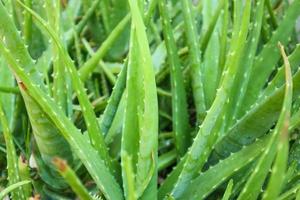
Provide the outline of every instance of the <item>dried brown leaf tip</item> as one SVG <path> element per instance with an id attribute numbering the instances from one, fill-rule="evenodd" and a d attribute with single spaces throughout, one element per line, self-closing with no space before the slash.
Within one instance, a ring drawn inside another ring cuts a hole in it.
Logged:
<path id="1" fill-rule="evenodd" d="M 21 163 L 27 165 L 28 163 L 26 159 L 25 155 L 21 154 L 19 158 L 20 162 Z"/>
<path id="2" fill-rule="evenodd" d="M 67 162 L 64 160 L 60 158 L 56 157 L 52 159 L 52 161 L 55 166 L 57 167 L 59 171 L 64 172 L 66 171 L 67 167 Z"/>
<path id="3" fill-rule="evenodd" d="M 41 200 L 41 196 L 39 194 L 35 194 L 34 196 L 29 198 L 29 200 Z"/>
<path id="4" fill-rule="evenodd" d="M 27 90 L 26 86 L 25 85 L 22 81 L 19 81 L 18 83 L 21 89 L 25 91 Z"/>

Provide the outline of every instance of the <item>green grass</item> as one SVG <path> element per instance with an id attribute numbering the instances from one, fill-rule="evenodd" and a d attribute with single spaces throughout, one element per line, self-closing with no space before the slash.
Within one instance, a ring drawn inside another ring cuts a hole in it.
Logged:
<path id="1" fill-rule="evenodd" d="M 71 0 L 67 1 L 53 0 L 1 0 L 0 5 L 0 198 L 20 200 L 39 196 L 43 199 L 123 200 L 168 199 L 188 200 L 200 199 L 247 200 L 300 199 L 300 136 L 300 48 L 299 33 L 300 1 L 274 0 L 203 0 L 199 1 L 183 0 L 101 0 Z"/>

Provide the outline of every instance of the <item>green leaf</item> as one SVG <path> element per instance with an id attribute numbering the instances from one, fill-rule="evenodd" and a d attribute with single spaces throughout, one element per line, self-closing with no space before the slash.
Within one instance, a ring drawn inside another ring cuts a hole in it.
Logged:
<path id="1" fill-rule="evenodd" d="M 290 64 L 284 50 L 284 47 L 280 45 L 281 53 L 284 61 L 286 77 L 286 93 L 285 100 L 286 102 L 283 109 L 287 109 L 287 113 L 284 122 L 284 127 L 279 136 L 278 142 L 277 149 L 276 148 L 277 153 L 272 169 L 272 173 L 266 190 L 263 197 L 264 200 L 269 200 L 276 199 L 279 195 L 282 189 L 285 176 L 287 168 L 289 152 L 289 137 L 288 130 L 290 113 L 292 101 L 292 78 Z"/>
<path id="2" fill-rule="evenodd" d="M 233 183 L 232 179 L 231 179 L 228 184 L 224 194 L 222 198 L 222 200 L 229 200 L 230 196 L 232 192 Z"/>
<path id="3" fill-rule="evenodd" d="M 30 181 L 26 180 L 28 181 L 22 181 L 12 184 L 2 191 L 0 193 L 0 199 L 4 199 L 4 197 L 14 190 L 26 184 L 28 184 L 32 182 Z"/>
<path id="4" fill-rule="evenodd" d="M 92 200 L 92 198 L 89 194 L 85 187 L 82 184 L 79 178 L 75 173 L 69 166 L 66 162 L 66 161 L 61 159 L 57 157 L 56 156 L 53 160 L 54 165 L 58 168 L 57 169 L 62 176 L 71 187 L 72 189 L 77 195 L 80 199 L 85 200 Z"/>
<path id="5" fill-rule="evenodd" d="M 187 150 L 190 144 L 190 140 L 191 136 L 189 134 L 190 131 L 189 126 L 189 120 L 187 106 L 186 94 L 184 86 L 184 82 L 181 68 L 179 58 L 177 52 L 178 52 L 173 34 L 172 29 L 170 22 L 170 18 L 168 14 L 166 5 L 165 0 L 161 0 L 159 3 L 160 12 L 162 19 L 164 38 L 167 50 L 168 58 L 168 64 L 170 68 L 171 79 L 172 87 L 172 111 L 173 131 L 177 149 L 179 154 L 182 156 Z"/>
<path id="6" fill-rule="evenodd" d="M 81 160 L 98 186 L 106 197 L 109 199 L 124 199 L 120 187 L 109 170 L 106 166 L 104 162 L 98 155 L 99 155 L 90 144 L 89 144 L 81 133 L 64 114 L 58 107 L 56 103 L 49 97 L 43 93 L 40 88 L 33 83 L 30 78 L 18 64 L 16 63 L 14 58 L 9 54 L 9 50 L 7 49 L 0 42 L 0 51 L 10 65 L 12 70 L 20 79 L 26 87 L 26 94 L 38 103 L 38 105 L 43 112 L 46 113 L 49 118 L 72 147 L 75 153 Z"/>
<path id="7" fill-rule="evenodd" d="M 203 84 L 203 75 L 201 72 L 201 53 L 199 48 L 197 44 L 197 34 L 196 27 L 194 21 L 194 16 L 192 12 L 192 5 L 191 1 L 187 0 L 181 0 L 182 9 L 184 17 L 185 33 L 187 38 L 187 42 L 189 49 L 189 54 L 191 62 L 191 67 L 190 72 L 192 80 L 193 95 L 197 113 L 197 119 L 200 123 L 204 118 L 206 114 L 207 107 L 205 103 L 204 89 Z"/>
<path id="8" fill-rule="evenodd" d="M 6 146 L 7 167 L 9 184 L 12 185 L 19 182 L 20 181 L 20 177 L 17 158 L 16 151 L 13 141 L 13 137 L 9 128 L 9 125 L 7 119 L 3 110 L 3 106 L 0 100 L 0 120 L 2 128 Z M 12 199 L 15 200 L 25 200 L 26 198 L 22 187 L 19 188 L 19 189 L 13 192 L 12 193 Z"/>
<path id="9" fill-rule="evenodd" d="M 158 123 L 158 108 L 156 87 L 154 70 L 151 55 L 145 30 L 144 22 L 136 2 L 130 0 L 129 2 L 132 16 L 131 43 L 128 66 L 127 83 L 127 94 L 123 136 L 122 141 L 122 149 L 132 157 L 134 163 L 137 163 L 136 170 L 136 181 L 138 197 L 142 199 L 155 198 L 157 183 L 157 157 Z M 133 140 L 128 139 L 133 136 Z"/>
<path id="10" fill-rule="evenodd" d="M 84 116 L 90 139 L 92 146 L 96 149 L 103 160 L 110 170 L 114 173 L 115 171 L 112 164 L 104 139 L 91 103 L 90 103 L 84 88 L 83 84 L 80 79 L 79 75 L 73 62 L 64 48 L 58 37 L 50 26 L 48 26 L 44 20 L 31 10 L 25 6 L 25 5 L 18 1 L 27 11 L 31 13 L 33 17 L 37 20 L 43 29 L 46 30 L 53 40 L 59 52 L 62 56 L 62 60 L 66 67 L 71 77 L 72 83 L 78 98 Z"/>
<path id="11" fill-rule="evenodd" d="M 276 149 L 278 145 L 281 136 L 288 137 L 288 130 L 290 114 L 291 107 L 292 101 L 292 78 L 291 74 L 290 67 L 286 58 L 284 56 L 286 72 L 286 78 L 285 95 L 281 113 L 280 114 L 278 121 L 275 128 L 274 132 L 270 133 L 271 135 L 271 139 L 267 145 L 266 149 L 260 158 L 253 172 L 247 182 L 244 188 L 240 194 L 238 198 L 240 200 L 249 199 L 256 199 L 261 191 L 261 188 L 268 173 L 274 158 L 276 154 Z M 275 185 L 276 189 L 276 193 L 272 194 L 276 197 L 280 193 L 280 189 L 279 185 Z M 278 166 L 278 164 L 281 165 L 281 163 L 276 163 L 275 161 L 275 166 L 280 167 L 279 171 L 280 174 L 284 170 L 282 166 Z M 274 182 L 273 181 L 274 177 L 271 176 L 271 187 L 273 190 L 274 186 L 273 187 Z M 285 158 L 280 158 L 279 162 Z M 285 154 L 285 151 L 282 151 L 283 155 Z M 283 47 L 281 45 L 281 52 Z M 275 180 L 277 179 L 279 177 L 275 177 Z M 274 172 L 277 174 L 279 172 Z"/>
<path id="12" fill-rule="evenodd" d="M 206 171 L 198 175 L 198 177 L 193 180 L 189 183 L 187 188 L 180 197 L 184 197 L 187 199 L 203 199 L 209 195 L 213 191 L 222 183 L 235 173 L 255 160 L 265 149 L 266 144 L 268 144 L 270 140 L 270 136 L 267 136 L 248 146 L 245 146 L 244 148 L 225 159 L 220 161 L 215 165 L 211 167 Z"/>

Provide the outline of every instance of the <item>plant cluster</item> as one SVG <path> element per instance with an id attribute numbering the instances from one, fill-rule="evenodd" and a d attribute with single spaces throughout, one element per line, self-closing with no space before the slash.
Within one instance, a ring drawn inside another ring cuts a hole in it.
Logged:
<path id="1" fill-rule="evenodd" d="M 279 200 L 300 199 L 300 139 L 299 135 L 300 121 L 300 0 L 92 0 L 0 0 L 0 199 L 24 200 L 53 199 L 111 200 L 196 199 Z"/>

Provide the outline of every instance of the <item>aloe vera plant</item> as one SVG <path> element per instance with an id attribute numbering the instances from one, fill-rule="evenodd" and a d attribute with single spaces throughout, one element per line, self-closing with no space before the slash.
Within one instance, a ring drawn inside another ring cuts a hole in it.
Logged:
<path id="1" fill-rule="evenodd" d="M 299 137 L 300 117 L 300 35 L 299 31 L 300 1 L 264 0 L 182 0 L 178 1 L 170 0 L 71 0 L 67 1 L 53 0 L 1 0 L 0 5 L 0 167 L 0 198 L 16 200 L 29 199 L 85 199 L 89 200 L 104 199 L 110 200 L 167 199 L 189 200 L 200 199 L 261 199 L 265 200 L 282 199 L 300 199 Z"/>

